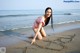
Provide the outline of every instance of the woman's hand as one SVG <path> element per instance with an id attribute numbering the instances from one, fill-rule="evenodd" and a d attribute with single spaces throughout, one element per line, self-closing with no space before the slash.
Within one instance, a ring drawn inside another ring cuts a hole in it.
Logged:
<path id="1" fill-rule="evenodd" d="M 35 41 L 35 40 L 34 38 L 31 43 L 32 45 Z"/>

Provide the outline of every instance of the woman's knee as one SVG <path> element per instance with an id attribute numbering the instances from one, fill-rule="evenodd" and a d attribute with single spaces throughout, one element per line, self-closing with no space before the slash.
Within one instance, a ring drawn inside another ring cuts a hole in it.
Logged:
<path id="1" fill-rule="evenodd" d="M 38 35 L 37 37 L 40 41 L 42 38 L 42 36 L 40 32 L 38 32 Z M 33 29 L 36 34 L 37 30 L 38 29 Z"/>
<path id="2" fill-rule="evenodd" d="M 42 37 L 37 38 L 40 40 L 42 40 Z"/>
<path id="3" fill-rule="evenodd" d="M 42 36 L 40 35 L 38 35 L 38 39 L 41 40 L 42 38 Z"/>
<path id="4" fill-rule="evenodd" d="M 41 33 L 43 37 L 46 37 L 46 34 L 43 28 L 42 27 Z"/>

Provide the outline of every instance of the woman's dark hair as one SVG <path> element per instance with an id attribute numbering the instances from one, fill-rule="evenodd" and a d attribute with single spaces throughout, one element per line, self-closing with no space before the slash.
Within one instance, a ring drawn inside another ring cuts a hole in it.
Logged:
<path id="1" fill-rule="evenodd" d="M 51 16 L 46 19 L 45 22 L 45 27 L 49 22 L 51 17 L 51 26 L 53 29 L 53 15 L 51 7 L 47 7 L 45 10 L 45 14 L 49 8 L 51 11 Z"/>

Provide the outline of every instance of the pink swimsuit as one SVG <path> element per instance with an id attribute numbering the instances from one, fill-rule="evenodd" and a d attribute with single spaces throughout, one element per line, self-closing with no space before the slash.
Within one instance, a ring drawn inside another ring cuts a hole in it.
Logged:
<path id="1" fill-rule="evenodd" d="M 43 26 L 45 25 L 44 18 L 40 17 L 38 17 L 34 23 L 33 28 L 38 28 L 40 23 L 42 23 L 42 27 Z"/>

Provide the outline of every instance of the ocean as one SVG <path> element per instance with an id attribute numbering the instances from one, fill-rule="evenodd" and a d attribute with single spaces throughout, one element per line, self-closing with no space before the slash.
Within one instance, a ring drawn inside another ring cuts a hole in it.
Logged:
<path id="1" fill-rule="evenodd" d="M 36 18 L 37 20 L 37 17 L 44 15 L 44 10 L 0 10 L 0 31 L 13 30 L 23 28 L 31 28 L 32 27 L 35 20 Z M 71 22 L 80 21 L 80 9 L 69 9 L 65 10 L 54 10 L 53 13 L 53 20 L 54 24 L 60 24 L 67 23 Z M 47 25 L 50 25 L 50 21 L 49 24 Z"/>

